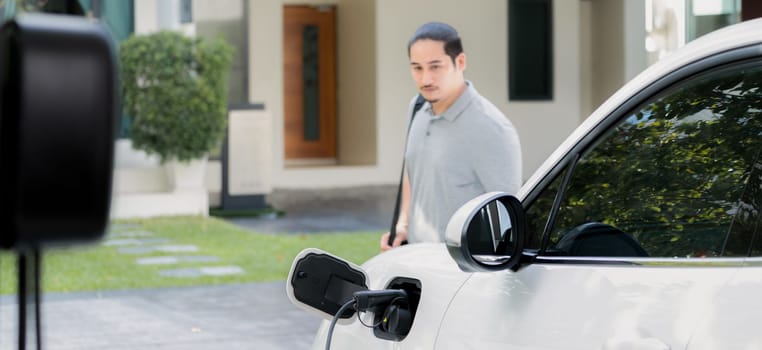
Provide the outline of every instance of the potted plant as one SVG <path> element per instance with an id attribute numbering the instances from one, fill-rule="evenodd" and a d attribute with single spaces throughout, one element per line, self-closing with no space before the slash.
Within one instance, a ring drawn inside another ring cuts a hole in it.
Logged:
<path id="1" fill-rule="evenodd" d="M 176 189 L 184 187 L 203 186 L 203 178 L 206 156 L 220 141 L 224 134 L 227 121 L 227 78 L 234 49 L 221 38 L 214 40 L 187 37 L 179 33 L 170 31 L 161 31 L 150 35 L 131 36 L 121 44 L 119 52 L 124 109 L 132 118 L 131 137 L 134 148 L 159 156 L 162 164 L 169 163 L 170 183 Z M 188 171 L 188 168 L 196 168 L 196 179 L 184 180 L 178 179 L 179 173 Z"/>

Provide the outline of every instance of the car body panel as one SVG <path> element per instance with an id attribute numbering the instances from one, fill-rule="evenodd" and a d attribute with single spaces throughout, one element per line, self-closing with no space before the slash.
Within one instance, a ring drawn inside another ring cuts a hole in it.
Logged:
<path id="1" fill-rule="evenodd" d="M 508 271 L 493 274 L 477 273 L 462 287 L 448 309 L 437 342 L 436 349 L 611 349 L 674 349 L 685 349 L 698 322 L 707 314 L 711 314 L 715 299 L 740 268 L 731 266 L 706 268 L 689 267 L 630 266 L 551 264 L 533 264 L 515 273 Z"/>
<path id="2" fill-rule="evenodd" d="M 762 299 L 759 295 L 762 290 L 762 259 L 753 258 L 748 260 L 746 264 L 722 290 L 718 292 L 712 303 L 703 304 L 707 311 L 697 328 L 687 349 L 692 350 L 727 349 L 749 350 L 756 349 L 762 349 L 762 335 L 759 331 L 755 321 L 759 320 L 762 307 Z"/>

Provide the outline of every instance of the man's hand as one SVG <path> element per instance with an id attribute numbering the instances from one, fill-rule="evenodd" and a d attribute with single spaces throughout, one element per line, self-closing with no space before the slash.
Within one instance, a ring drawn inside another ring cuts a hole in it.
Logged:
<path id="1" fill-rule="evenodd" d="M 398 224 L 396 228 L 396 233 L 395 238 L 391 246 L 389 243 L 390 231 L 382 235 L 380 241 L 380 248 L 382 252 L 386 251 L 392 248 L 397 247 L 401 245 L 403 241 L 407 240 L 407 225 L 400 225 Z"/>

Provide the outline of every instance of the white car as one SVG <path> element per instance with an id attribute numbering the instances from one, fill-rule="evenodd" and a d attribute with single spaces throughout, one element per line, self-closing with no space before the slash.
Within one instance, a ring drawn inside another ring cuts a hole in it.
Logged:
<path id="1" fill-rule="evenodd" d="M 287 285 L 289 297 L 296 304 L 326 317 L 313 346 L 322 349 L 328 340 L 334 349 L 762 349 L 762 335 L 756 322 L 762 319 L 762 136 L 762 20 L 754 20 L 716 31 L 691 43 L 643 72 L 612 96 L 563 143 L 514 196 L 492 192 L 473 199 L 458 210 L 448 225 L 445 244 L 410 244 L 378 255 L 359 267 L 319 250 L 307 250 L 296 257 Z M 334 317 L 342 306 L 346 306 L 340 317 Z"/>

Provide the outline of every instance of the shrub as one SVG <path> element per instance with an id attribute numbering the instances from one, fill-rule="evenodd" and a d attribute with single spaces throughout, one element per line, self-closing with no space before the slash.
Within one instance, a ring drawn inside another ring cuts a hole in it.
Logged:
<path id="1" fill-rule="evenodd" d="M 221 38 L 214 40 L 206 40 L 202 38 L 190 38 L 176 32 L 162 31 L 149 35 L 130 37 L 121 44 L 119 56 L 121 65 L 123 101 L 126 112 L 132 116 L 131 135 L 133 147 L 160 156 L 162 163 L 173 158 L 183 161 L 201 158 L 217 145 L 223 136 L 227 121 L 227 79 L 233 52 L 233 48 Z"/>

